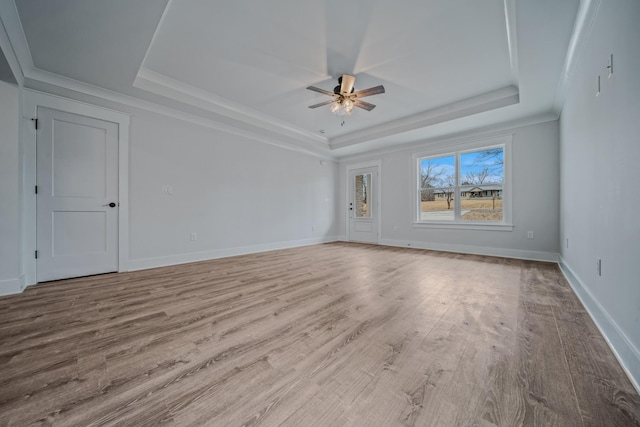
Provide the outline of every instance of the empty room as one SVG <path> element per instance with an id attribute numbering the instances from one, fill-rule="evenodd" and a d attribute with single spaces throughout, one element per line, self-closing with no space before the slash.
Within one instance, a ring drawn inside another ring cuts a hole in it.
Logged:
<path id="1" fill-rule="evenodd" d="M 0 0 L 0 426 L 640 426 L 640 230 L 638 193 L 640 148 L 640 3 L 636 0 L 326 0 L 238 1 L 122 0 Z"/>

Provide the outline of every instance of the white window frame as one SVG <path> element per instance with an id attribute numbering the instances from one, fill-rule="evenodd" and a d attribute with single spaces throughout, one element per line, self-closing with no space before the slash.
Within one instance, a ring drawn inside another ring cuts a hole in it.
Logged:
<path id="1" fill-rule="evenodd" d="M 413 179 L 412 191 L 413 209 L 413 228 L 429 228 L 452 229 L 507 231 L 513 231 L 512 216 L 512 194 L 511 190 L 512 170 L 512 163 L 511 158 L 513 135 L 509 134 L 491 138 L 451 144 L 434 145 L 431 149 L 423 151 L 412 153 Z M 503 220 L 499 222 L 495 221 L 461 221 L 460 212 L 459 155 L 498 147 L 503 147 L 504 176 L 503 189 Z M 420 160 L 427 158 L 445 157 L 446 156 L 455 156 L 456 182 L 454 201 L 454 220 L 426 221 L 420 220 Z"/>

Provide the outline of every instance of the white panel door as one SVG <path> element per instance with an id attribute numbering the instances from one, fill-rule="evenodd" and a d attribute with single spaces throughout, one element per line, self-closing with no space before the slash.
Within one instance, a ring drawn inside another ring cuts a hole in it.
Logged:
<path id="1" fill-rule="evenodd" d="M 118 124 L 70 113 L 38 107 L 37 155 L 37 281 L 46 281 L 109 272 L 118 271 Z"/>
<path id="2" fill-rule="evenodd" d="M 370 243 L 378 243 L 378 202 L 376 199 L 378 171 L 378 167 L 369 167 L 369 168 L 353 170 L 349 172 L 349 184 L 350 188 L 349 193 L 349 241 L 354 241 Z"/>

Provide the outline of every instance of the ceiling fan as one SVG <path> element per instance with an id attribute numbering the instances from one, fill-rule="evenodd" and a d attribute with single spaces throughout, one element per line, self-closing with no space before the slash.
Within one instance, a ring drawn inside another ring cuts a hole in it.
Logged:
<path id="1" fill-rule="evenodd" d="M 312 109 L 331 104 L 330 111 L 337 115 L 342 116 L 351 114 L 354 106 L 370 111 L 374 109 L 376 105 L 360 100 L 360 98 L 385 93 L 384 86 L 381 85 L 358 91 L 354 90 L 355 76 L 344 74 L 338 78 L 338 84 L 334 89 L 333 93 L 329 91 L 312 86 L 307 87 L 307 89 L 327 95 L 333 99 L 309 106 Z"/>

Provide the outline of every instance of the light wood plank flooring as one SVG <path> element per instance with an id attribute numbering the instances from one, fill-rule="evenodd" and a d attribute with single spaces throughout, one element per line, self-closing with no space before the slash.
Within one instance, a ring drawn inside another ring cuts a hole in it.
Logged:
<path id="1" fill-rule="evenodd" d="M 0 298 L 0 425 L 29 425 L 100 426 L 104 425 L 253 426 L 495 426 L 617 426 L 640 425 L 640 400 L 600 334 L 554 264 L 344 243 L 334 243 L 129 273 L 104 275 L 42 284 L 28 288 L 23 294 Z"/>

